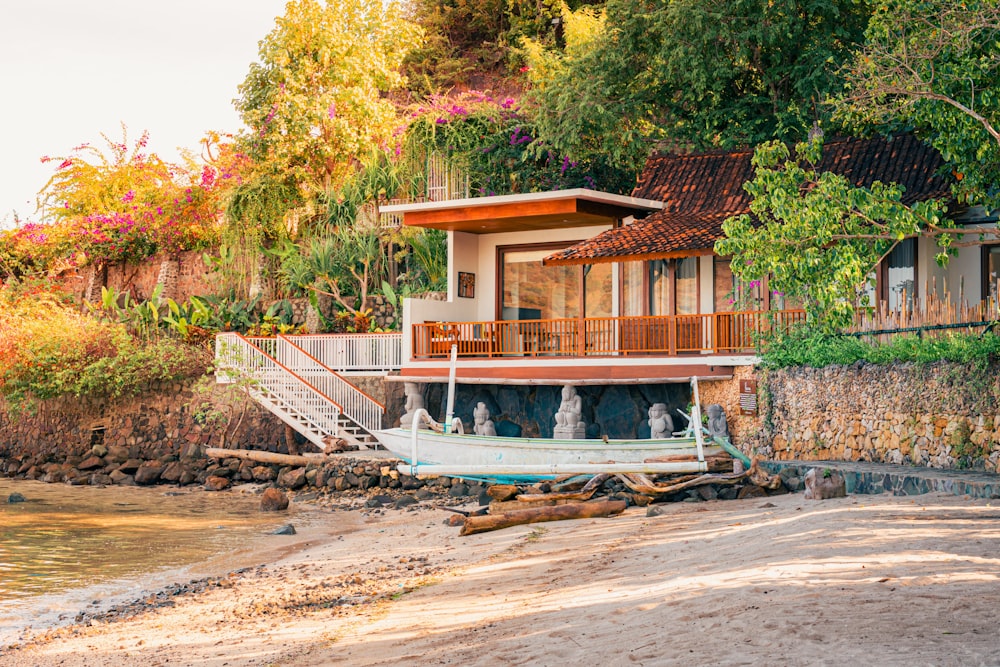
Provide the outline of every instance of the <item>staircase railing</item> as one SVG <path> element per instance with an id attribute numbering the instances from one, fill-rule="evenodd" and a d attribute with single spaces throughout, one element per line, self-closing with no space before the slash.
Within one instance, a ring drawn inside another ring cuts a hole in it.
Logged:
<path id="1" fill-rule="evenodd" d="M 381 429 L 383 416 L 385 409 L 384 405 L 356 387 L 297 344 L 298 338 L 294 340 L 280 334 L 277 338 L 277 348 L 276 357 L 282 365 L 314 386 L 340 406 L 343 414 L 369 432 Z"/>
<path id="2" fill-rule="evenodd" d="M 216 344 L 217 371 L 229 382 L 245 381 L 247 389 L 252 397 L 285 422 L 292 426 L 320 448 L 326 448 L 325 435 L 338 436 L 340 428 L 340 415 L 344 412 L 342 407 L 329 393 L 329 382 L 323 382 L 320 376 L 304 378 L 286 365 L 263 351 L 242 335 L 235 333 L 226 333 L 217 335 Z M 275 346 L 280 349 L 281 343 L 277 342 Z"/>
<path id="3" fill-rule="evenodd" d="M 325 366 L 338 372 L 349 371 L 384 371 L 399 370 L 402 365 L 402 333 L 374 333 L 372 334 L 314 334 L 289 336 L 286 338 L 316 359 Z"/>

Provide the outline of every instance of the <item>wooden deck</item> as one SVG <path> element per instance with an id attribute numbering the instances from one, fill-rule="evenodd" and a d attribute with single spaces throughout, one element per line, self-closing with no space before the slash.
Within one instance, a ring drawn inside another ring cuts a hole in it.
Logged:
<path id="1" fill-rule="evenodd" d="M 413 325 L 413 359 L 447 359 L 455 342 L 459 358 L 551 357 L 674 356 L 689 354 L 743 354 L 755 352 L 759 334 L 776 327 L 786 329 L 806 318 L 803 310 L 728 312 L 696 315 L 503 321 L 422 323 Z"/>

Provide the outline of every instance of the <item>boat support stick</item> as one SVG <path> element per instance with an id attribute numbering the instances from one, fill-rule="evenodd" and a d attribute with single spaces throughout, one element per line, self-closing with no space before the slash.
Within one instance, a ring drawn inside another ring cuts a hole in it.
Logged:
<path id="1" fill-rule="evenodd" d="M 693 402 L 691 418 L 691 426 L 693 427 L 697 449 L 698 462 L 704 462 L 704 441 L 702 431 L 702 425 L 700 401 L 697 376 L 692 376 L 691 382 L 693 393 Z"/>
<path id="2" fill-rule="evenodd" d="M 450 365 L 449 372 L 449 381 L 447 403 L 445 426 L 445 432 L 450 433 L 453 429 L 454 408 L 455 398 L 455 389 L 457 369 L 457 344 L 453 343 L 451 347 Z"/>
<path id="3" fill-rule="evenodd" d="M 429 421 L 429 414 L 424 408 L 420 408 L 414 412 L 411 428 L 411 441 L 410 476 L 417 476 L 418 454 L 418 434 L 422 418 L 427 418 Z"/>

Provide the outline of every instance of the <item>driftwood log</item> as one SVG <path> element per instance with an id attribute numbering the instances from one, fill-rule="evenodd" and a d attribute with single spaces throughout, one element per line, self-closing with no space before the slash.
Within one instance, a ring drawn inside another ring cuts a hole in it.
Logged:
<path id="1" fill-rule="evenodd" d="M 618 500 L 577 503 L 555 506 L 547 506 L 488 515 L 466 517 L 459 535 L 464 536 L 501 529 L 518 525 L 572 519 L 605 517 L 620 513 L 626 508 L 626 502 Z"/>
<path id="2" fill-rule="evenodd" d="M 664 485 L 659 485 L 644 474 L 632 473 L 620 474 L 619 477 L 629 489 L 637 493 L 652 496 L 666 495 L 687 489 L 709 484 L 725 485 L 739 483 L 748 477 L 747 471 L 742 473 L 714 474 L 706 474 L 681 482 L 674 482 Z"/>
<path id="3" fill-rule="evenodd" d="M 733 457 L 726 453 L 705 457 L 707 472 L 724 472 L 733 470 Z M 678 462 L 683 461 L 697 461 L 697 457 L 694 453 L 689 455 L 674 455 L 644 459 L 644 463 Z"/>
<path id="4" fill-rule="evenodd" d="M 517 495 L 517 501 L 532 502 L 544 500 L 565 500 L 582 501 L 589 500 L 594 494 L 612 475 L 603 473 L 593 476 L 579 491 L 567 492 L 558 492 L 543 494 L 521 494 Z"/>
<path id="5" fill-rule="evenodd" d="M 207 457 L 220 459 L 233 458 L 271 464 L 298 466 L 321 465 L 327 460 L 321 455 L 314 456 L 302 455 L 289 455 L 257 450 L 230 449 L 216 448 L 206 448 L 205 453 Z"/>
<path id="6" fill-rule="evenodd" d="M 666 485 L 657 484 L 644 474 L 619 474 L 618 478 L 622 480 L 628 488 L 637 493 L 654 496 L 667 495 L 691 488 L 709 484 L 722 485 L 732 485 L 748 480 L 755 485 L 768 490 L 776 490 L 781 484 L 781 478 L 777 475 L 771 475 L 760 469 L 755 460 L 749 470 L 740 473 L 718 474 L 705 474 L 697 476 L 688 476 L 682 479 L 673 479 Z"/>

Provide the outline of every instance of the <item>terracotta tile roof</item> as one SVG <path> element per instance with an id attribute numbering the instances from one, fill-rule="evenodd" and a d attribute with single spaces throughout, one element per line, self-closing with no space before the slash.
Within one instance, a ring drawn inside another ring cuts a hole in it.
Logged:
<path id="1" fill-rule="evenodd" d="M 755 175 L 751 163 L 753 150 L 735 150 L 680 155 L 670 154 L 652 156 L 646 164 L 632 196 L 666 202 L 664 210 L 620 228 L 607 231 L 546 258 L 546 264 L 598 263 L 642 258 L 651 259 L 710 253 L 716 239 L 722 237 L 721 223 L 729 216 L 749 212 L 750 198 L 741 186 Z M 903 201 L 907 203 L 950 196 L 949 184 L 939 173 L 943 164 L 940 153 L 911 135 L 900 135 L 889 139 L 878 137 L 867 139 L 846 138 L 827 141 L 818 170 L 840 173 L 857 186 L 868 186 L 877 181 L 898 183 L 904 187 Z"/>

